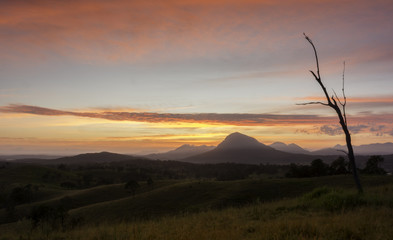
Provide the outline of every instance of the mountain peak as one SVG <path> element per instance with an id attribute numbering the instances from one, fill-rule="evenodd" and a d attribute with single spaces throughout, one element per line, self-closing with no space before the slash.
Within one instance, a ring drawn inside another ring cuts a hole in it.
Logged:
<path id="1" fill-rule="evenodd" d="M 275 142 L 269 145 L 274 148 L 279 147 L 287 147 L 287 144 L 286 144 L 282 142 Z"/>
<path id="2" fill-rule="evenodd" d="M 293 143 L 287 144 L 280 142 L 276 142 L 270 145 L 269 146 L 275 149 L 280 151 L 292 153 L 305 154 L 309 154 L 309 152 L 308 151 Z"/>
<path id="3" fill-rule="evenodd" d="M 254 138 L 251 137 L 238 132 L 234 132 L 229 135 L 225 138 L 223 142 L 220 143 L 217 147 L 217 149 L 237 149 L 241 148 L 244 149 L 249 149 L 265 147 L 266 148 L 267 146 L 261 143 Z"/>

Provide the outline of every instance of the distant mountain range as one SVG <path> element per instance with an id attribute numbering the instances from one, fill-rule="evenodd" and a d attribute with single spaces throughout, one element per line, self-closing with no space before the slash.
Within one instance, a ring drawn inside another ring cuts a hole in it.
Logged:
<path id="1" fill-rule="evenodd" d="M 173 150 L 163 153 L 150 154 L 145 156 L 146 157 L 150 159 L 169 160 L 177 160 L 185 158 L 199 154 L 206 152 L 215 148 L 215 146 L 205 146 L 207 145 L 198 146 L 186 144 L 183 145 Z"/>
<path id="2" fill-rule="evenodd" d="M 313 151 L 308 151 L 295 144 L 288 144 L 277 142 L 269 145 L 277 150 L 293 153 L 299 153 L 315 155 L 345 155 L 344 151 L 348 148 L 344 145 L 337 145 L 331 148 L 324 148 L 319 150 Z M 353 146 L 356 155 L 364 155 L 368 156 L 373 155 L 388 155 L 393 154 L 393 143 L 389 142 L 385 143 L 379 143 L 369 144 L 357 146 Z"/>
<path id="3" fill-rule="evenodd" d="M 47 155 L 29 154 L 18 154 L 13 155 L 0 155 L 0 159 L 5 160 L 9 160 L 26 159 L 54 159 L 62 157 L 63 156 L 55 155 Z"/>
<path id="4" fill-rule="evenodd" d="M 29 158 L 12 160 L 13 162 L 22 163 L 26 163 L 47 164 L 89 164 L 98 163 L 117 162 L 134 160 L 141 159 L 141 157 L 137 157 L 128 155 L 119 154 L 107 152 L 102 152 L 98 153 L 90 153 L 75 155 L 76 156 L 63 157 L 52 159 Z"/>
<path id="5" fill-rule="evenodd" d="M 393 154 L 393 144 L 392 142 L 389 142 L 385 143 L 378 143 L 363 145 L 358 146 L 354 146 L 354 150 L 356 154 L 361 155 L 384 155 Z M 334 149 L 342 150 L 346 150 L 346 146 L 341 145 L 337 145 L 333 147 L 335 148 Z"/>
<path id="6" fill-rule="evenodd" d="M 296 154 L 310 155 L 314 156 L 313 158 L 320 156 L 340 156 L 345 155 L 346 146 L 341 145 L 337 145 L 331 148 L 325 148 L 314 151 L 309 151 L 293 143 L 287 144 L 280 142 L 276 142 L 269 145 L 265 145 L 253 138 L 240 133 L 232 133 L 224 141 L 217 146 L 217 150 L 215 152 L 225 149 L 240 149 L 261 148 L 270 149 L 267 151 L 271 151 L 271 148 L 282 152 Z M 185 144 L 178 148 L 165 153 L 161 153 L 146 155 L 145 157 L 152 159 L 167 160 L 180 160 L 184 159 L 188 161 L 191 157 L 213 150 L 215 146 L 199 146 L 189 145 Z M 374 155 L 388 155 L 393 154 L 393 143 L 390 142 L 386 143 L 378 143 L 358 146 L 354 146 L 355 155 L 363 155 L 367 156 Z"/>
<path id="7" fill-rule="evenodd" d="M 276 142 L 270 145 L 269 146 L 277 150 L 286 152 L 291 153 L 306 154 L 310 154 L 312 153 L 308 151 L 293 143 L 287 145 L 287 144 L 280 142 Z"/>
<path id="8" fill-rule="evenodd" d="M 96 153 L 88 153 L 67 157 L 63 157 L 52 159 L 47 156 L 28 156 L 19 160 L 20 156 L 5 156 L 0 156 L 0 159 L 7 160 L 14 159 L 13 162 L 26 163 L 51 164 L 58 164 L 62 163 L 69 164 L 86 164 L 116 162 L 125 162 L 147 164 L 153 160 L 173 160 L 190 163 L 206 163 L 210 164 L 231 162 L 231 163 L 254 164 L 287 164 L 291 163 L 304 164 L 308 164 L 313 160 L 319 158 L 328 163 L 335 159 L 340 155 L 345 154 L 340 150 L 345 150 L 345 146 L 337 145 L 333 147 L 311 152 L 306 150 L 295 144 L 287 144 L 280 142 L 276 142 L 268 146 L 249 136 L 237 132 L 229 135 L 216 147 L 212 146 L 205 146 L 183 145 L 178 148 L 168 152 L 162 153 L 152 154 L 144 156 L 133 156 L 106 152 Z M 359 167 L 368 159 L 367 155 L 384 155 L 385 160 L 384 165 L 393 170 L 393 143 L 386 143 L 382 144 L 375 144 L 356 146 L 354 148 L 359 160 Z"/>
<path id="9" fill-rule="evenodd" d="M 245 135 L 237 132 L 229 135 L 214 149 L 201 154 L 182 159 L 180 160 L 182 161 L 194 163 L 219 163 L 230 162 L 248 164 L 287 164 L 291 162 L 302 163 L 309 163 L 316 157 L 311 155 L 290 153 L 277 150 L 271 147 L 261 143 L 254 138 Z"/>

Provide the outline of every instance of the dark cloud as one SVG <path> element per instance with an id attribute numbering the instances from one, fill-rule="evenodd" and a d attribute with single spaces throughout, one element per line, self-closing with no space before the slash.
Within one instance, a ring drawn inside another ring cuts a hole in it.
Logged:
<path id="1" fill-rule="evenodd" d="M 334 126 L 324 125 L 320 127 L 320 132 L 328 135 L 333 136 L 342 134 L 342 128 L 339 126 Z"/>
<path id="2" fill-rule="evenodd" d="M 332 136 L 344 134 L 341 126 L 337 125 L 324 125 L 320 127 L 320 132 Z M 348 128 L 352 134 L 356 134 L 364 130 L 369 128 L 369 126 L 365 125 L 356 125 L 354 126 L 348 126 Z"/>
<path id="3" fill-rule="evenodd" d="M 353 126 L 348 126 L 349 129 L 351 133 L 356 134 L 360 132 L 365 129 L 369 128 L 369 126 L 363 125 L 357 125 Z"/>
<path id="4" fill-rule="evenodd" d="M 379 132 L 386 128 L 386 126 L 384 125 L 378 125 L 380 126 L 371 127 L 370 130 L 372 132 Z"/>

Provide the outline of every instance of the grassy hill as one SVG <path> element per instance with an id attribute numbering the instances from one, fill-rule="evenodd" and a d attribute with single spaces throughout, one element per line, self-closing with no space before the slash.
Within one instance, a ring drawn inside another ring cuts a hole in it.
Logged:
<path id="1" fill-rule="evenodd" d="M 211 209 L 222 209 L 227 207 L 242 206 L 249 204 L 256 201 L 265 202 L 270 202 L 283 199 L 296 197 L 306 193 L 320 186 L 340 187 L 349 188 L 353 187 L 353 179 L 349 176 L 337 176 L 333 177 L 327 177 L 303 179 L 265 179 L 259 180 L 223 181 L 191 181 L 181 182 L 124 198 L 112 201 L 103 202 L 71 210 L 69 214 L 82 217 L 88 222 L 119 221 L 124 221 L 156 218 L 161 216 L 210 210 Z M 385 184 L 393 181 L 393 178 L 367 177 L 362 179 L 366 186 L 371 186 Z"/>
<path id="2" fill-rule="evenodd" d="M 196 212 L 185 212 L 147 219 L 140 219 L 136 221 L 105 221 L 103 216 L 110 216 L 110 210 L 117 212 L 116 206 L 120 206 L 119 202 L 115 201 L 108 205 L 107 211 L 101 212 L 89 211 L 97 205 L 76 209 L 73 214 L 82 211 L 92 217 L 100 217 L 99 221 L 86 223 L 73 228 L 65 229 L 51 230 L 49 225 L 31 230 L 31 224 L 26 219 L 12 224 L 0 225 L 1 239 L 68 239 L 82 239 L 86 240 L 101 239 L 164 239 L 173 240 L 188 239 L 192 240 L 207 239 L 333 239 L 391 239 L 393 232 L 391 227 L 393 210 L 393 182 L 391 177 L 363 179 L 366 184 L 364 195 L 358 195 L 352 188 L 320 187 L 295 197 L 290 197 L 279 200 L 263 202 L 259 200 L 240 206 L 215 209 L 208 209 Z M 164 192 L 182 190 L 194 182 L 164 187 L 160 190 Z M 142 198 L 157 197 L 157 193 L 142 193 L 133 199 Z M 186 205 L 195 205 L 198 201 L 189 199 L 187 192 L 182 200 L 188 199 Z M 214 186 L 203 185 L 211 190 L 222 189 L 215 184 L 207 183 Z M 164 201 L 160 208 L 171 207 L 179 208 L 174 205 Z M 326 179 L 320 180 L 326 182 L 344 180 L 344 179 Z M 204 195 L 205 201 L 212 201 L 211 196 Z M 299 189 L 309 184 L 300 184 Z M 164 200 L 163 197 L 154 202 L 158 205 L 158 200 Z M 221 190 L 220 195 L 225 195 Z"/>
<path id="3" fill-rule="evenodd" d="M 380 236 L 384 236 L 386 221 L 387 213 L 392 215 L 393 203 L 393 176 L 372 176 L 362 175 L 361 179 L 366 191 L 366 195 L 356 195 L 352 175 L 342 175 L 299 179 L 293 178 L 284 178 L 275 171 L 265 168 L 282 169 L 274 166 L 254 166 L 234 164 L 196 165 L 173 162 L 160 162 L 148 161 L 149 165 L 103 164 L 84 166 L 71 165 L 47 166 L 40 165 L 12 164 L 0 169 L 0 240 L 13 239 L 258 239 L 258 235 L 270 239 L 290 239 L 292 235 L 299 237 L 291 239 L 317 239 L 322 232 L 325 239 L 374 239 L 386 239 L 370 233 L 362 233 L 358 226 L 346 224 L 344 228 L 328 223 L 338 231 L 331 236 L 325 225 L 330 221 L 344 222 L 358 214 L 356 221 L 374 217 Z M 247 173 L 236 180 L 220 181 L 218 177 L 235 171 Z M 138 183 L 138 188 L 128 190 L 125 183 L 130 179 Z M 264 169 L 272 174 L 256 174 L 255 167 Z M 276 238 L 269 238 L 268 232 L 272 234 L 274 228 Z M 153 176 L 154 181 L 146 181 L 146 176 Z M 195 179 L 196 175 L 213 177 Z"/>

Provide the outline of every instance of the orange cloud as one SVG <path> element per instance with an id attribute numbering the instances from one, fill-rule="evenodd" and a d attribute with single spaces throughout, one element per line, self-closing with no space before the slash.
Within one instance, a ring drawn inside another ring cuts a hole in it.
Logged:
<path id="1" fill-rule="evenodd" d="M 182 114 L 164 113 L 142 112 L 121 112 L 111 111 L 93 112 L 67 111 L 45 108 L 36 106 L 22 105 L 11 104 L 11 105 L 0 107 L 0 112 L 7 113 L 13 113 L 28 114 L 52 116 L 63 116 L 67 115 L 72 116 L 105 119 L 115 121 L 131 121 L 142 122 L 161 123 L 159 122 L 170 123 L 182 122 L 191 123 L 216 124 L 221 124 L 237 126 L 255 126 L 262 125 L 269 126 L 289 124 L 320 124 L 334 121 L 335 117 L 323 117 L 315 115 L 286 115 L 266 114 L 226 113 L 228 114 L 208 113 L 186 113 Z"/>
<path id="2" fill-rule="evenodd" d="M 291 114 L 293 115 L 263 114 L 231 113 L 222 114 L 216 113 L 183 113 L 179 114 L 167 113 L 141 112 L 96 111 L 94 112 L 70 111 L 66 111 L 26 105 L 19 105 L 14 104 L 0 107 L 0 112 L 4 113 L 21 114 L 27 114 L 51 116 L 72 116 L 111 120 L 112 121 L 128 121 L 154 123 L 193 123 L 209 125 L 221 125 L 244 126 L 284 126 L 307 125 L 313 125 L 336 124 L 338 119 L 334 116 L 302 115 Z M 393 124 L 393 114 L 375 114 L 366 113 L 359 115 L 353 115 L 347 116 L 352 124 L 372 124 L 376 125 L 387 124 Z"/>

